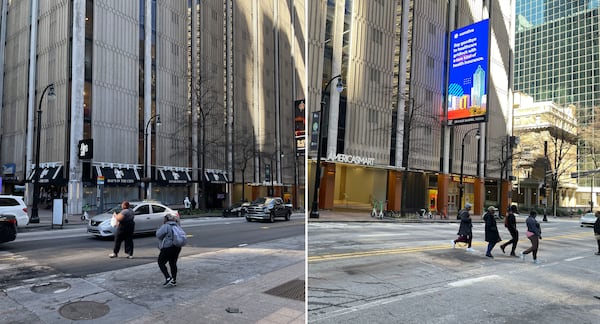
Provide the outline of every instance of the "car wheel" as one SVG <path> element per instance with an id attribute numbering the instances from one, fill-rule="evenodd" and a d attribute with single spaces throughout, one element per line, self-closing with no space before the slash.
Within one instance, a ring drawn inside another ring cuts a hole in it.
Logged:
<path id="1" fill-rule="evenodd" d="M 246 217 L 247 222 L 251 222 L 253 220 L 250 218 Z"/>
<path id="2" fill-rule="evenodd" d="M 275 216 L 273 212 L 270 213 L 269 222 L 271 223 L 275 222 L 274 221 Z"/>
<path id="3" fill-rule="evenodd" d="M 285 220 L 288 221 L 290 220 L 291 212 L 287 212 L 285 215 Z"/>

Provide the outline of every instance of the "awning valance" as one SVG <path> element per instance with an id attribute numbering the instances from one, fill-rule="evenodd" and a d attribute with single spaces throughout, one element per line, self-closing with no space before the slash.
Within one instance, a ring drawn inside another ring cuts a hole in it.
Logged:
<path id="1" fill-rule="evenodd" d="M 140 177 L 137 169 L 132 167 L 132 168 L 114 166 L 110 167 L 95 166 L 94 173 L 95 173 L 94 178 L 96 178 L 99 176 L 104 176 L 104 180 L 105 184 L 133 184 L 140 181 Z"/>
<path id="2" fill-rule="evenodd" d="M 63 176 L 62 171 L 62 166 L 48 166 L 46 167 L 36 168 L 32 170 L 30 175 L 27 179 L 28 182 L 33 182 L 35 178 L 39 176 L 39 184 L 48 184 L 61 185 L 67 182 Z"/>
<path id="3" fill-rule="evenodd" d="M 207 182 L 212 183 L 218 184 L 219 183 L 225 183 L 229 182 L 227 175 L 227 172 L 221 170 L 217 170 L 210 169 L 206 170 L 204 174 L 207 181 Z"/>
<path id="4" fill-rule="evenodd" d="M 192 181 L 190 173 L 188 170 L 176 170 L 165 168 L 161 168 L 158 173 L 159 177 L 159 182 L 170 184 L 186 184 Z"/>

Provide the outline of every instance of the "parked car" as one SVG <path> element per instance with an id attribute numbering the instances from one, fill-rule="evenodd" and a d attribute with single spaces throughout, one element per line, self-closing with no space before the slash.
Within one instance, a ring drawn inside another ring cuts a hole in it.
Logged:
<path id="1" fill-rule="evenodd" d="M 23 197 L 19 196 L 9 195 L 0 195 L 0 214 L 7 215 L 11 215 L 15 217 L 17 227 L 24 227 L 29 224 L 29 218 L 26 204 L 24 202 Z"/>
<path id="2" fill-rule="evenodd" d="M 11 215 L 6 215 L 0 214 L 0 243 L 10 242 L 15 240 L 17 235 L 17 231 L 16 220 L 15 216 Z"/>
<path id="3" fill-rule="evenodd" d="M 287 221 L 291 220 L 290 219 L 291 213 L 291 209 L 285 205 L 282 198 L 276 197 L 262 197 L 255 200 L 247 207 L 247 211 L 245 215 L 247 221 L 249 222 L 253 220 L 267 220 L 274 223 L 275 218 L 283 218 Z"/>
<path id="4" fill-rule="evenodd" d="M 176 214 L 178 219 L 180 218 L 178 211 L 172 209 L 164 205 L 164 204 L 152 201 L 140 201 L 136 202 L 130 202 L 130 208 L 134 211 L 135 217 L 135 227 L 134 234 L 147 233 L 154 233 L 164 222 L 164 216 L 169 213 Z M 115 232 L 116 228 L 111 226 L 111 220 L 113 213 L 119 213 L 122 207 L 118 206 L 98 215 L 93 216 L 90 220 L 87 227 L 87 232 L 97 236 L 104 237 L 113 236 Z"/>
<path id="5" fill-rule="evenodd" d="M 236 202 L 229 207 L 224 209 L 223 212 L 223 217 L 233 216 L 240 217 L 244 215 L 246 211 L 247 204 L 244 206 L 243 204 L 246 202 Z"/>
<path id="6" fill-rule="evenodd" d="M 589 226 L 594 226 L 595 221 L 596 223 L 596 218 L 595 213 L 586 213 L 580 217 L 580 227 Z"/>

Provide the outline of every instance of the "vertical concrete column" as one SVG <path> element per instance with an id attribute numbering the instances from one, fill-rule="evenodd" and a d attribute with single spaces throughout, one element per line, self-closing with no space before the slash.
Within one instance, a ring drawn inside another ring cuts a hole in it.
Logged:
<path id="1" fill-rule="evenodd" d="M 509 201 L 509 197 L 512 195 L 512 191 L 511 193 L 508 192 L 512 190 L 511 186 L 512 184 L 510 180 L 503 179 L 502 184 L 501 182 L 502 188 L 502 193 L 500 210 L 501 212 L 506 213 L 506 211 L 511 203 L 511 201 Z"/>
<path id="2" fill-rule="evenodd" d="M 474 187 L 474 206 L 473 211 L 475 215 L 483 215 L 485 211 L 484 205 L 485 201 L 485 186 L 484 179 L 479 177 L 475 178 Z"/>
<path id="3" fill-rule="evenodd" d="M 448 189 L 450 181 L 450 174 L 442 173 L 438 175 L 438 195 L 437 200 L 438 212 L 444 215 L 448 218 Z"/>
<path id="4" fill-rule="evenodd" d="M 152 102 L 152 59 L 151 55 L 152 37 L 152 15 L 151 0 L 145 0 L 144 27 L 144 88 L 144 124 L 145 126 L 152 116 L 151 106 Z M 144 134 L 146 143 L 146 159 L 145 163 L 147 167 L 145 171 L 145 177 L 150 178 L 152 163 L 152 146 L 151 125 L 148 131 L 148 135 Z M 146 189 L 146 198 L 151 200 L 152 186 L 151 180 L 149 181 Z"/>
<path id="5" fill-rule="evenodd" d="M 30 23 L 30 34 L 29 53 L 28 98 L 27 117 L 26 156 L 26 173 L 23 178 L 27 178 L 32 173 L 33 158 L 33 144 L 34 122 L 35 116 L 34 111 L 36 106 L 35 105 L 37 61 L 37 47 L 38 15 L 38 10 L 39 0 L 31 0 Z M 30 181 L 27 185 L 27 204 L 30 205 L 33 189 L 33 185 Z"/>
<path id="6" fill-rule="evenodd" d="M 85 36 L 86 0 L 73 0 L 72 52 L 71 113 L 70 133 L 69 146 L 69 179 L 68 190 L 67 215 L 82 214 L 83 191 L 82 176 L 82 163 L 79 159 L 78 150 L 78 143 L 83 137 L 84 78 L 85 72 L 84 64 L 85 54 Z"/>
<path id="7" fill-rule="evenodd" d="M 388 209 L 391 210 L 400 210 L 401 206 L 402 189 L 403 187 L 402 180 L 402 176 L 401 172 L 393 170 L 389 170 L 388 173 L 388 187 L 387 191 Z"/>
<path id="8" fill-rule="evenodd" d="M 323 171 L 319 193 L 319 209 L 333 209 L 334 196 L 335 184 L 335 173 L 336 167 L 335 163 L 331 163 L 323 162 Z"/>

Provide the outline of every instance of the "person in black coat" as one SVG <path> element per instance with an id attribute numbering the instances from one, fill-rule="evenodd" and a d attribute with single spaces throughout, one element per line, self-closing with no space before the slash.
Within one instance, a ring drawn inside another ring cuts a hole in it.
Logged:
<path id="1" fill-rule="evenodd" d="M 453 248 L 454 248 L 456 243 L 461 242 L 467 243 L 467 247 L 466 251 L 471 252 L 475 251 L 471 248 L 472 244 L 472 222 L 469 211 L 471 210 L 472 206 L 470 203 L 466 203 L 464 209 L 460 212 L 459 217 L 461 221 L 459 226 L 459 230 L 457 234 L 459 237 L 455 240 L 451 241 Z"/>
<path id="2" fill-rule="evenodd" d="M 516 205 L 511 205 L 509 212 L 507 216 L 504 220 L 504 224 L 511 236 L 511 240 L 508 241 L 499 246 L 504 254 L 505 253 L 505 249 L 508 245 L 512 244 L 510 256 L 516 256 L 515 252 L 519 238 L 516 220 L 515 213 L 519 213 Z"/>
<path id="3" fill-rule="evenodd" d="M 485 222 L 485 239 L 488 243 L 487 251 L 486 252 L 486 257 L 493 258 L 491 251 L 494 247 L 501 239 L 498 231 L 496 222 L 495 217 L 495 213 L 497 210 L 494 206 L 490 206 L 487 213 L 485 214 L 483 218 Z"/>

